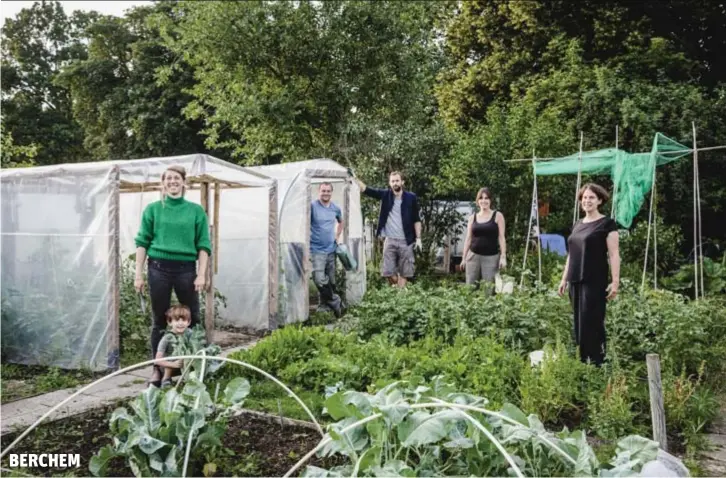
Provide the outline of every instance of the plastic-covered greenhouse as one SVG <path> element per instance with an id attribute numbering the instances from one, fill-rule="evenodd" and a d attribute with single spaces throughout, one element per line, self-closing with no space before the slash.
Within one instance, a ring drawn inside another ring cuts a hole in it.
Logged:
<path id="1" fill-rule="evenodd" d="M 307 317 L 310 306 L 309 279 L 312 271 L 309 256 L 311 202 L 317 197 L 317 185 L 326 181 L 333 185 L 332 201 L 340 206 L 343 212 L 345 241 L 358 264 L 357 270 L 345 272 L 346 300 L 348 304 L 358 303 L 366 292 L 366 263 L 364 233 L 359 190 L 356 184 L 347 179 L 347 169 L 332 160 L 317 159 L 308 161 L 250 168 L 251 170 L 277 180 L 279 212 L 278 219 L 279 226 L 278 237 L 280 244 L 280 316 L 285 318 L 286 323 L 301 321 Z"/>
<path id="2" fill-rule="evenodd" d="M 135 251 L 134 240 L 145 205 L 160 198 L 160 175 L 169 165 L 178 164 L 187 168 L 187 199 L 202 204 L 208 213 L 214 250 L 210 264 L 213 285 L 226 299 L 226 306 L 219 312 L 224 324 L 261 331 L 307 318 L 308 287 L 304 280 L 310 273 L 307 257 L 309 234 L 309 204 L 311 183 L 325 178 L 346 184 L 334 197 L 346 205 L 346 218 L 361 222 L 358 190 L 345 182 L 345 169 L 331 161 L 302 162 L 257 169 L 244 168 L 204 154 L 173 157 L 72 164 L 8 170 L 0 172 L 2 196 L 2 347 L 3 361 L 98 370 L 119 367 L 120 313 L 121 307 L 138 307 L 137 303 L 121 305 L 120 282 L 123 267 L 133 267 L 127 257 Z M 365 267 L 350 275 L 348 300 L 355 302 L 365 291 Z M 362 226 L 348 222 L 347 232 L 358 258 L 362 255 Z M 213 293 L 211 288 L 206 297 L 205 327 L 213 329 Z M 305 167 L 317 164 L 322 168 L 317 170 Z"/>

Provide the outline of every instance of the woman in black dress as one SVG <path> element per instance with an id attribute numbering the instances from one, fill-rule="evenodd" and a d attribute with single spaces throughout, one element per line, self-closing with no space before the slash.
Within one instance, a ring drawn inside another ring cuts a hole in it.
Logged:
<path id="1" fill-rule="evenodd" d="M 596 184 L 588 183 L 579 190 L 578 199 L 586 216 L 576 223 L 568 239 L 569 250 L 562 278 L 558 291 L 561 296 L 569 284 L 569 292 L 574 314 L 574 336 L 579 349 L 581 361 L 589 361 L 600 367 L 605 357 L 606 341 L 605 318 L 607 300 L 615 298 L 618 292 L 620 269 L 618 226 L 614 220 L 600 213 L 598 208 L 610 198 L 605 189 Z M 610 262 L 611 281 L 608 286 L 608 257 Z"/>

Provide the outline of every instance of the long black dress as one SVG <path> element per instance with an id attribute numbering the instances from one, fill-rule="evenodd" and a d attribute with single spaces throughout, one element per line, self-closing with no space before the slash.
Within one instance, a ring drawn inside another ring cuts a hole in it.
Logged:
<path id="1" fill-rule="evenodd" d="M 599 366 L 605 358 L 606 344 L 605 316 L 608 279 L 608 255 L 606 239 L 609 233 L 617 230 L 617 223 L 611 218 L 605 216 L 597 220 L 586 223 L 581 220 L 576 223 L 568 239 L 569 253 L 569 265 L 566 280 L 570 283 L 570 297 L 573 307 L 575 343 L 579 346 L 581 361 L 589 361 Z"/>

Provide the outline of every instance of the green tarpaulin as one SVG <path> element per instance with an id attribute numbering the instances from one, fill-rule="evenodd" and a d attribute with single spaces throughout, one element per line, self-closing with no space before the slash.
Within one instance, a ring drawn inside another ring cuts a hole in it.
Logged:
<path id="1" fill-rule="evenodd" d="M 577 174 L 579 170 L 584 174 L 610 174 L 614 185 L 615 219 L 621 226 L 629 227 L 644 201 L 645 195 L 652 189 L 654 167 L 669 163 L 690 154 L 687 147 L 657 132 L 654 139 L 651 152 L 631 154 L 614 148 L 583 152 L 581 158 L 579 153 L 564 157 L 545 161 L 536 162 L 536 176 L 567 174 Z"/>

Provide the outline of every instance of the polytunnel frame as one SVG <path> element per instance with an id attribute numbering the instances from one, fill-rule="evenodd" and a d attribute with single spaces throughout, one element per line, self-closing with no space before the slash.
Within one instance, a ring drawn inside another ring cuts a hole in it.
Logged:
<path id="1" fill-rule="evenodd" d="M 113 371 L 118 370 L 120 363 L 120 307 L 121 303 L 120 290 L 121 283 L 120 218 L 120 194 L 125 193 L 142 193 L 162 190 L 161 180 L 138 182 L 121 180 L 121 166 L 137 160 L 111 161 L 107 173 L 107 182 L 110 187 L 107 217 L 108 221 L 109 253 L 107 257 L 108 263 L 108 287 L 110 291 L 107 307 L 108 320 L 107 335 L 107 369 Z M 186 190 L 200 189 L 200 202 L 208 218 L 213 253 L 208 262 L 207 271 L 207 283 L 205 293 L 205 311 L 204 324 L 207 341 L 211 343 L 213 338 L 215 305 L 214 300 L 214 275 L 218 269 L 218 251 L 219 237 L 218 230 L 221 189 L 241 189 L 253 187 L 236 182 L 221 180 L 205 172 L 188 176 L 185 181 Z M 212 157 L 229 169 L 230 168 L 270 182 L 268 187 L 268 327 L 277 322 L 278 304 L 277 290 L 278 284 L 278 226 L 277 181 L 261 173 Z M 65 169 L 50 166 L 52 169 L 36 171 L 23 171 L 23 175 L 37 179 L 53 175 L 64 174 L 68 176 L 89 176 L 100 172 L 95 169 L 87 170 Z M 214 185 L 214 201 L 213 216 L 210 217 L 210 187 Z M 210 157 L 202 154 L 201 170 L 206 171 L 206 162 Z M 155 158 L 171 164 L 177 157 Z"/>
<path id="2" fill-rule="evenodd" d="M 309 218 L 311 214 L 311 207 L 313 200 L 313 195 L 311 186 L 313 179 L 320 179 L 343 180 L 344 184 L 343 195 L 344 199 L 343 206 L 344 227 L 343 232 L 343 241 L 348 244 L 349 235 L 350 213 L 350 185 L 347 172 L 329 169 L 305 169 L 296 174 L 287 188 L 281 202 L 280 208 L 279 223 L 282 223 L 283 214 L 285 210 L 286 202 L 289 193 L 294 187 L 299 179 L 303 177 L 306 195 L 304 215 Z M 309 219 L 305 223 L 305 232 L 306 246 L 303 251 L 303 263 L 305 280 L 308 281 L 312 268 L 310 248 L 311 224 Z M 305 304 L 304 311 L 309 318 L 310 306 L 310 297 L 307 292 L 304 296 Z"/>

